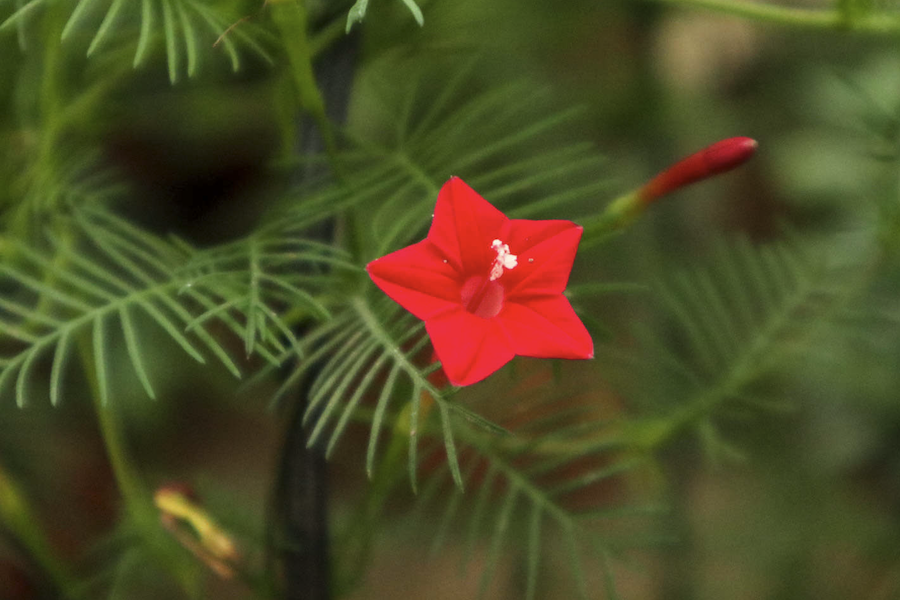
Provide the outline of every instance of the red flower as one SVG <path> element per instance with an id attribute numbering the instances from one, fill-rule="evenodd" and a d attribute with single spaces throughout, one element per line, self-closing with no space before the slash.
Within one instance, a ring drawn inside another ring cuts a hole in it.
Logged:
<path id="1" fill-rule="evenodd" d="M 582 227 L 562 220 L 510 220 L 456 176 L 443 185 L 438 197 L 433 220 L 427 239 L 370 262 L 366 269 L 372 279 L 386 294 L 423 321 L 450 383 L 460 386 L 473 384 L 489 376 L 517 355 L 544 358 L 592 359 L 593 341 L 563 294 L 582 233 Z"/>

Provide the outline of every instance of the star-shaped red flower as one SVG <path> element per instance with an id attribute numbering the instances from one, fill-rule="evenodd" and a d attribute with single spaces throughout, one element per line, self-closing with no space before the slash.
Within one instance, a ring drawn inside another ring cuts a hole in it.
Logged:
<path id="1" fill-rule="evenodd" d="M 583 230 L 570 221 L 509 219 L 456 176 L 443 185 L 437 200 L 433 221 L 426 239 L 368 263 L 367 270 L 371 278 L 386 294 L 423 321 L 450 383 L 459 386 L 474 384 L 490 375 L 517 355 L 544 358 L 586 359 L 594 357 L 591 337 L 563 294 Z"/>

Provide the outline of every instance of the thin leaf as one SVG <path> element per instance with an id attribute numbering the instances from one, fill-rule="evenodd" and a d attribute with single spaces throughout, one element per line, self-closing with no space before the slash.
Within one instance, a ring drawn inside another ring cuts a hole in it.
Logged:
<path id="1" fill-rule="evenodd" d="M 679 288 L 678 297 L 683 304 L 687 312 L 693 316 L 699 332 L 708 348 L 709 355 L 717 357 L 721 363 L 725 363 L 734 356 L 736 348 L 729 345 L 721 334 L 728 325 L 720 321 L 723 319 L 728 320 L 727 316 L 722 317 L 717 310 L 716 293 L 712 289 L 708 295 L 704 284 L 702 274 L 698 273 L 689 278 L 683 273 L 678 273 L 674 279 L 675 285 Z M 718 305 L 724 312 L 724 308 L 719 301 Z"/>
<path id="2" fill-rule="evenodd" d="M 651 288 L 644 284 L 625 282 L 595 282 L 593 283 L 574 284 L 568 286 L 565 291 L 565 295 L 571 299 L 609 294 L 632 293 L 644 293 L 649 292 Z"/>
<path id="3" fill-rule="evenodd" d="M 318 364 L 321 358 L 329 355 L 334 347 L 340 344 L 344 344 L 351 335 L 355 340 L 361 337 L 362 333 L 358 331 L 351 325 L 346 327 L 334 335 L 334 337 L 321 347 L 317 348 L 315 352 L 307 357 L 290 375 L 273 395 L 270 401 L 270 407 L 274 407 L 275 405 L 285 393 L 300 381 L 314 366 Z M 317 384 L 321 379 L 321 375 L 316 380 Z"/>
<path id="4" fill-rule="evenodd" d="M 315 381 L 310 388 L 309 397 L 311 401 L 321 401 L 335 385 L 339 385 L 339 380 L 343 372 L 352 366 L 353 360 L 362 352 L 374 346 L 370 340 L 367 345 L 363 331 L 356 331 L 354 335 L 345 341 L 341 347 L 336 351 L 322 368 Z M 311 416 L 315 408 L 310 403 L 304 415 L 305 423 Z"/>
<path id="5" fill-rule="evenodd" d="M 0 334 L 4 335 L 28 344 L 33 344 L 39 340 L 39 337 L 22 329 L 18 326 L 0 321 Z"/>
<path id="6" fill-rule="evenodd" d="M 449 494 L 450 498 L 436 529 L 430 551 L 432 555 L 436 554 L 443 546 L 446 537 L 464 496 L 458 488 L 454 488 Z M 472 475 L 480 462 L 479 460 L 472 460 L 465 468 L 465 480 L 467 481 Z M 434 476 L 434 481 L 428 484 L 434 483 L 436 489 L 441 480 Z"/>
<path id="7" fill-rule="evenodd" d="M 744 267 L 743 272 L 751 276 L 752 288 L 757 294 L 765 309 L 765 314 L 769 316 L 775 313 L 777 308 L 777 298 L 770 285 L 769 281 L 753 247 L 750 242 L 746 237 L 740 237 L 736 246 L 739 255 Z"/>
<path id="8" fill-rule="evenodd" d="M 25 26 L 27 21 L 23 19 L 19 19 L 16 24 L 17 34 L 17 40 L 18 46 L 21 52 L 27 51 L 27 43 Z M 16 0 L 16 6 L 17 10 L 22 8 L 25 4 L 25 0 Z"/>
<path id="9" fill-rule="evenodd" d="M 400 365 L 395 363 L 392 367 L 377 401 L 370 432 L 366 458 L 366 471 L 370 480 L 373 477 L 374 461 L 378 439 L 380 435 L 383 419 L 396 383 L 397 378 L 400 371 Z"/>
<path id="10" fill-rule="evenodd" d="M 414 385 L 410 406 L 410 425 L 408 455 L 408 471 L 412 489 L 414 494 L 418 492 L 417 479 L 417 461 L 419 422 L 419 412 L 421 401 L 421 387 L 418 385 Z"/>
<path id="11" fill-rule="evenodd" d="M 578 587 L 579 597 L 585 600 L 589 598 L 588 590 L 579 553 L 574 529 L 570 527 L 564 528 L 564 536 L 569 556 L 569 561 L 573 577 L 576 581 Z"/>
<path id="12" fill-rule="evenodd" d="M 559 207 L 581 200 L 594 198 L 601 196 L 611 188 L 611 183 L 606 180 L 586 182 L 579 186 L 571 187 L 563 191 L 551 194 L 538 201 L 531 202 L 509 211 L 509 216 L 517 218 L 531 218 L 544 214 L 550 214 L 558 211 Z"/>
<path id="13" fill-rule="evenodd" d="M 534 600 L 537 589 L 537 579 L 541 550 L 541 528 L 543 512 L 542 507 L 536 503 L 533 502 L 529 520 L 527 548 L 526 591 L 526 600 Z"/>
<path id="14" fill-rule="evenodd" d="M 87 52 L 87 56 L 91 56 L 99 47 L 110 30 L 118 15 L 122 8 L 125 4 L 125 0 L 113 0 L 107 12 L 88 48 Z"/>
<path id="15" fill-rule="evenodd" d="M 508 492 L 497 517 L 488 552 L 487 560 L 484 568 L 482 574 L 481 582 L 479 588 L 479 598 L 483 598 L 490 580 L 489 574 L 493 572 L 499 558 L 502 543 L 509 528 L 511 517 L 519 492 L 518 488 L 512 488 Z"/>
<path id="16" fill-rule="evenodd" d="M 0 25 L 0 32 L 7 30 L 12 26 L 24 22 L 24 19 L 33 11 L 44 3 L 44 0 L 32 0 L 15 11 Z"/>
<path id="17" fill-rule="evenodd" d="M 28 376 L 34 361 L 37 357 L 41 349 L 41 345 L 34 345 L 26 353 L 26 357 L 18 373 L 16 385 L 16 403 L 19 408 L 24 408 L 26 403 L 26 389 Z"/>
<path id="18" fill-rule="evenodd" d="M 539 154 L 508 162 L 501 167 L 496 168 L 472 178 L 471 183 L 477 189 L 490 190 L 490 197 L 493 203 L 498 196 L 505 196 L 519 190 L 519 182 L 523 179 L 530 182 L 540 182 L 541 179 L 532 180 L 531 177 L 541 177 L 542 170 L 549 164 L 559 163 L 565 166 L 570 166 L 574 161 L 587 160 L 585 154 L 591 151 L 595 146 L 590 142 L 576 142 L 568 145 L 550 148 Z M 497 188 L 493 186 L 506 179 L 512 180 L 503 187 Z M 597 156 L 590 156 L 591 164 L 595 165 L 601 158 Z M 531 187 L 534 183 L 529 183 L 524 189 Z M 507 190 L 507 186 L 517 186 Z"/>
<path id="19" fill-rule="evenodd" d="M 697 320 L 697 316 L 689 310 L 683 300 L 668 286 L 660 286 L 658 290 L 659 294 L 669 307 L 684 331 L 704 368 L 706 373 L 711 374 L 716 372 L 718 360 L 707 339 L 707 335 Z"/>
<path id="20" fill-rule="evenodd" d="M 141 14 L 141 24 L 139 37 L 133 61 L 133 68 L 137 68 L 142 62 L 149 48 L 154 19 L 153 0 L 141 0 L 142 5 Z"/>
<path id="21" fill-rule="evenodd" d="M 339 384 L 332 392 L 323 410 L 316 417 L 316 423 L 309 437 L 308 444 L 310 447 L 316 442 L 334 411 L 343 397 L 350 385 L 358 379 L 359 374 L 371 359 L 372 355 L 378 350 L 377 345 L 372 342 L 361 346 L 349 356 L 343 368 L 339 371 L 341 380 Z M 306 415 L 313 416 L 328 392 L 328 388 L 323 388 L 320 395 L 311 397 Z"/>
<path id="22" fill-rule="evenodd" d="M 442 404 L 446 404 L 447 409 L 455 413 L 474 425 L 479 428 L 489 433 L 497 435 L 512 435 L 509 430 L 472 411 L 459 403 L 442 401 Z"/>
<path id="23" fill-rule="evenodd" d="M 102 295 L 98 289 L 97 294 L 100 297 L 111 297 L 113 294 L 118 295 L 131 293 L 136 291 L 135 286 L 121 278 L 114 275 L 107 269 L 100 266 L 95 262 L 86 258 L 77 252 L 71 252 L 69 248 L 56 239 L 51 235 L 48 236 L 58 253 L 65 253 L 67 261 L 97 279 L 108 284 L 113 288 L 112 293 L 104 290 Z"/>
<path id="24" fill-rule="evenodd" d="M 571 121 L 573 117 L 583 112 L 581 108 L 569 108 L 523 127 L 518 128 L 507 135 L 486 145 L 474 152 L 468 152 L 459 160 L 454 163 L 455 171 L 460 172 L 509 148 L 523 141 L 531 139 L 544 132 L 564 122 Z"/>
<path id="25" fill-rule="evenodd" d="M 282 279 L 265 274 L 261 274 L 260 279 L 263 281 L 267 281 L 291 293 L 300 303 L 311 311 L 314 317 L 320 320 L 325 320 L 331 318 L 331 314 L 327 308 L 320 302 L 307 292 L 290 284 Z"/>
<path id="26" fill-rule="evenodd" d="M 467 564 L 474 554 L 475 544 L 480 532 L 482 523 L 486 514 L 489 501 L 498 472 L 496 463 L 491 463 L 480 485 L 476 499 L 469 522 L 466 543 L 466 551 L 464 557 L 465 564 Z"/>
<path id="27" fill-rule="evenodd" d="M 452 476 L 456 485 L 462 490 L 463 483 L 459 467 L 455 444 L 453 437 L 452 425 L 450 421 L 450 416 L 446 403 L 438 403 L 440 413 L 443 436 L 447 455 L 447 459 Z"/>
<path id="28" fill-rule="evenodd" d="M 229 57 L 233 72 L 238 72 L 240 68 L 240 58 L 235 45 L 230 35 L 233 29 L 246 21 L 247 17 L 227 27 L 221 22 L 200 8 L 194 2 L 191 5 L 201 18 L 205 20 L 213 32 L 218 35 L 216 42 L 212 45 L 215 47 L 221 43 Z"/>
<path id="29" fill-rule="evenodd" d="M 413 15 L 417 23 L 420 27 L 424 25 L 424 17 L 421 10 L 414 0 L 402 0 L 402 1 Z M 349 16 L 348 18 L 348 24 L 349 22 Z"/>
<path id="30" fill-rule="evenodd" d="M 189 341 L 160 310 L 151 303 L 143 299 L 139 299 L 135 302 L 149 315 L 193 358 L 202 364 L 205 364 L 205 359 L 192 345 Z"/>
<path id="31" fill-rule="evenodd" d="M 601 553 L 601 558 L 603 567 L 604 581 L 604 588 L 606 592 L 606 598 L 609 600 L 617 600 L 620 598 L 613 573 L 611 561 L 611 557 L 609 551 L 603 550 Z"/>
<path id="32" fill-rule="evenodd" d="M 354 24 L 358 22 L 361 23 L 365 16 L 368 4 L 368 0 L 357 0 L 348 12 L 345 30 L 346 34 L 350 32 Z"/>
<path id="33" fill-rule="evenodd" d="M 127 352 L 137 376 L 148 395 L 152 400 L 156 397 L 148 376 L 147 375 L 141 355 L 136 333 L 128 311 L 125 306 L 120 306 L 118 311 L 126 345 Z"/>
<path id="34" fill-rule="evenodd" d="M 108 382 L 107 378 L 106 365 L 103 315 L 98 315 L 93 322 L 93 330 L 92 334 L 93 342 L 93 358 L 95 365 L 95 372 L 97 381 L 98 391 L 101 403 L 104 407 L 108 405 Z"/>
<path id="35" fill-rule="evenodd" d="M 195 335 L 206 345 L 235 377 L 241 379 L 241 372 L 224 349 L 202 326 L 194 330 Z M 204 295 L 197 293 L 193 293 L 189 295 L 195 299 L 200 300 L 204 306 L 208 306 L 211 302 Z M 222 319 L 233 330 L 238 327 L 235 321 L 231 319 Z M 271 362 L 276 362 L 273 356 L 270 360 L 266 353 L 260 352 L 261 355 Z M 190 322 L 188 318 L 187 322 Z"/>
<path id="36" fill-rule="evenodd" d="M 470 60 L 463 66 L 455 70 L 448 76 L 436 98 L 431 99 L 427 107 L 427 111 L 418 122 L 408 139 L 412 142 L 424 135 L 429 135 L 434 124 L 451 105 L 454 95 L 466 87 L 466 80 L 470 78 L 476 67 L 476 60 Z"/>
<path id="37" fill-rule="evenodd" d="M 61 34 L 61 39 L 65 41 L 78 23 L 79 23 L 86 13 L 88 9 L 94 5 L 94 0 L 79 0 L 75 8 L 65 25 Z"/>
<path id="38" fill-rule="evenodd" d="M 347 402 L 346 406 L 338 422 L 333 431 L 326 449 L 326 458 L 330 457 L 347 424 L 351 416 L 357 407 L 364 393 L 368 391 L 376 375 L 380 373 L 382 365 L 388 360 L 388 354 L 382 354 L 372 366 L 368 367 L 366 374 L 362 380 L 357 384 L 355 392 Z M 374 431 L 375 424 L 373 420 L 372 426 Z"/>
<path id="39" fill-rule="evenodd" d="M 14 281 L 35 291 L 58 303 L 75 309 L 80 312 L 89 312 L 93 310 L 93 307 L 76 298 L 69 296 L 53 287 L 28 275 L 15 271 L 6 265 L 0 264 L 0 272 L 5 273 Z"/>
<path id="40" fill-rule="evenodd" d="M 191 320 L 185 327 L 185 331 L 190 332 L 196 329 L 200 329 L 205 322 L 214 317 L 218 317 L 222 313 L 231 310 L 247 302 L 247 296 L 240 296 L 232 299 L 221 304 L 215 305 Z"/>
<path id="41" fill-rule="evenodd" d="M 304 358 L 304 352 L 302 346 L 289 326 L 285 323 L 283 319 L 266 305 L 262 304 L 259 308 L 275 326 L 275 329 L 281 333 L 286 338 L 293 349 L 293 353 L 300 359 Z M 273 330 L 265 329 L 270 332 L 268 342 L 278 348 L 283 354 L 287 350 L 278 339 L 276 334 Z"/>
<path id="42" fill-rule="evenodd" d="M 162 4 L 165 40 L 169 78 L 171 83 L 174 84 L 178 82 L 178 66 L 180 61 L 177 36 L 178 34 L 172 4 L 173 0 L 161 0 Z"/>
<path id="43" fill-rule="evenodd" d="M 610 466 L 604 467 L 582 474 L 567 482 L 553 487 L 546 491 L 547 496 L 552 497 L 559 497 L 588 486 L 625 473 L 639 466 L 644 461 L 639 460 L 623 460 L 615 463 Z"/>
<path id="44" fill-rule="evenodd" d="M 1 394 L 7 382 L 16 372 L 19 361 L 8 361 L 10 362 L 0 363 L 0 392 Z"/>
<path id="45" fill-rule="evenodd" d="M 187 69 L 188 77 L 193 77 L 196 73 L 199 53 L 198 50 L 197 34 L 185 8 L 184 2 L 178 1 L 177 7 L 184 35 L 187 57 Z"/>
<path id="46" fill-rule="evenodd" d="M 55 349 L 51 370 L 50 381 L 50 398 L 52 407 L 58 406 L 61 395 L 61 381 L 67 357 L 68 343 L 71 329 L 64 329 Z"/>

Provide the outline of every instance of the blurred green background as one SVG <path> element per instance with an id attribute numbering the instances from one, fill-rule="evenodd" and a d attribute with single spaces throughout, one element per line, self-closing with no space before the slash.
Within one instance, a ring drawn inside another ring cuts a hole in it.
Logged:
<path id="1" fill-rule="evenodd" d="M 831 266 L 872 276 L 825 325 L 803 335 L 800 350 L 759 384 L 787 402 L 784 412 L 740 415 L 722 429 L 739 455 L 712 456 L 692 435 L 676 438 L 659 453 L 661 469 L 628 485 L 666 498 L 671 508 L 662 527 L 666 540 L 615 565 L 619 593 L 625 599 L 886 599 L 900 597 L 900 429 L 897 238 L 900 81 L 898 37 L 782 26 L 666 2 L 573 0 L 557 3 L 518 0 L 421 2 L 425 24 L 420 29 L 400 1 L 372 0 L 365 22 L 355 26 L 358 44 L 347 121 L 361 131 L 380 126 L 378 98 L 414 74 L 404 66 L 418 60 L 439 81 L 476 57 L 475 82 L 484 89 L 523 77 L 550 91 L 555 105 L 582 107 L 571 134 L 594 143 L 605 156 L 609 192 L 564 219 L 593 213 L 679 158 L 717 140 L 742 134 L 759 140 L 759 153 L 746 167 L 668 198 L 617 240 L 580 255 L 572 280 L 650 284 L 676 270 L 703 269 L 713 261 L 718 243 L 743 238 L 757 245 L 797 235 Z M 252 56 L 232 75 L 223 52 L 208 45 L 198 75 L 170 84 L 163 52 L 155 52 L 138 70 L 116 58 L 116 43 L 105 54 L 84 58 L 91 30 L 65 41 L 56 55 L 66 76 L 56 80 L 63 102 L 106 81 L 105 99 L 56 140 L 55 155 L 98 155 L 120 173 L 129 190 L 115 202 L 118 212 L 160 233 L 174 232 L 198 245 L 221 243 L 249 232 L 293 175 L 290 168 L 273 169 L 296 139 L 281 83 L 264 60 Z M 266 408 L 277 381 L 240 392 L 223 367 L 200 368 L 176 354 L 162 333 L 147 343 L 158 398 L 151 402 L 127 367 L 124 351 L 111 358 L 117 411 L 136 465 L 153 488 L 171 481 L 190 482 L 220 523 L 234 533 L 255 561 L 262 553 L 264 519 L 282 437 L 283 420 Z M 138 566 L 121 564 L 122 541 L 110 540 L 120 504 L 85 383 L 76 372 L 66 382 L 67 396 L 58 408 L 38 399 L 19 410 L 8 390 L 0 398 L 0 481 L 14 481 L 58 556 L 78 564 L 80 573 L 113 569 L 112 597 L 178 597 L 147 567 L 141 595 L 132 581 L 116 592 L 116 577 L 132 578 Z M 41 29 L 51 18 L 30 19 L 24 52 L 13 28 L 0 33 L 0 205 L 7 224 L 15 223 L 23 197 L 49 194 L 51 184 L 22 176 L 24 166 L 40 161 L 47 65 Z M 371 558 L 360 582 L 344 588 L 348 598 L 476 598 L 480 572 L 459 568 L 466 546 L 455 541 L 424 561 L 431 531 L 406 526 L 413 497 L 400 493 L 381 520 Z M 636 322 L 666 335 L 669 326 L 650 293 L 604 296 L 590 305 L 607 331 L 595 330 L 595 342 L 628 348 Z M 331 464 L 332 514 L 338 532 L 368 484 L 360 457 L 365 437 L 345 442 Z M 12 535 L 0 536 L 0 598 L 41 598 L 42 568 Z M 633 400 L 612 384 L 617 366 L 604 369 L 602 352 L 590 368 L 588 393 L 613 416 L 632 413 Z M 522 598 L 517 562 L 505 555 L 486 594 L 492 598 Z M 208 574 L 199 595 L 210 598 L 256 598 L 244 582 Z M 571 582 L 553 575 L 549 560 L 539 597 L 572 598 Z M 263 7 L 244 3 L 234 13 L 264 21 Z M 600 568 L 589 570 L 591 592 L 603 598 Z M 126 18 L 115 35 L 126 40 L 138 31 Z M 484 562 L 485 544 L 478 545 L 473 562 Z M 0 21 L 16 7 L 0 2 Z M 801 3 L 808 8 L 831 7 L 825 1 Z"/>

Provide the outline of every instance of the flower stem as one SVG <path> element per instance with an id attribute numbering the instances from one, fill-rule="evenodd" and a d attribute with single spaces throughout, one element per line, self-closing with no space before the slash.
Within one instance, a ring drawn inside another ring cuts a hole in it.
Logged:
<path id="1" fill-rule="evenodd" d="M 305 4 L 297 0 L 275 0 L 269 2 L 272 18 L 281 36 L 289 64 L 290 73 L 300 105 L 315 121 L 327 152 L 334 162 L 336 155 L 336 147 L 332 127 L 325 110 L 325 101 L 318 87 L 313 68 L 314 51 L 308 33 L 308 22 Z M 322 51 L 317 46 L 316 51 Z"/>
<path id="2" fill-rule="evenodd" d="M 197 583 L 197 573 L 192 564 L 185 564 L 178 555 L 172 553 L 174 545 L 159 525 L 158 514 L 148 489 L 129 458 L 120 424 L 111 407 L 103 405 L 95 365 L 95 357 L 90 335 L 81 335 L 77 345 L 85 376 L 88 382 L 101 434 L 114 477 L 124 503 L 125 515 L 132 521 L 143 543 L 153 558 L 172 578 L 188 597 L 196 597 Z"/>
<path id="3" fill-rule="evenodd" d="M 837 9 L 819 10 L 788 7 L 759 2 L 716 0 L 654 0 L 660 3 L 708 10 L 773 24 L 801 29 L 843 31 L 863 34 L 882 35 L 900 35 L 900 20 L 886 14 L 868 13 L 858 14 Z"/>
<path id="4" fill-rule="evenodd" d="M 68 565 L 60 558 L 40 525 L 40 520 L 31 509 L 27 498 L 16 481 L 0 464 L 0 524 L 18 540 L 51 581 L 57 592 L 63 597 L 68 597 L 74 585 L 75 578 Z"/>
<path id="5" fill-rule="evenodd" d="M 134 517 L 153 510 L 150 497 L 128 459 L 123 437 L 119 424 L 111 408 L 102 405 L 99 384 L 94 364 L 95 360 L 90 336 L 84 335 L 79 338 L 78 345 L 79 353 L 85 375 L 88 382 L 98 423 L 113 473 L 128 512 Z"/>

